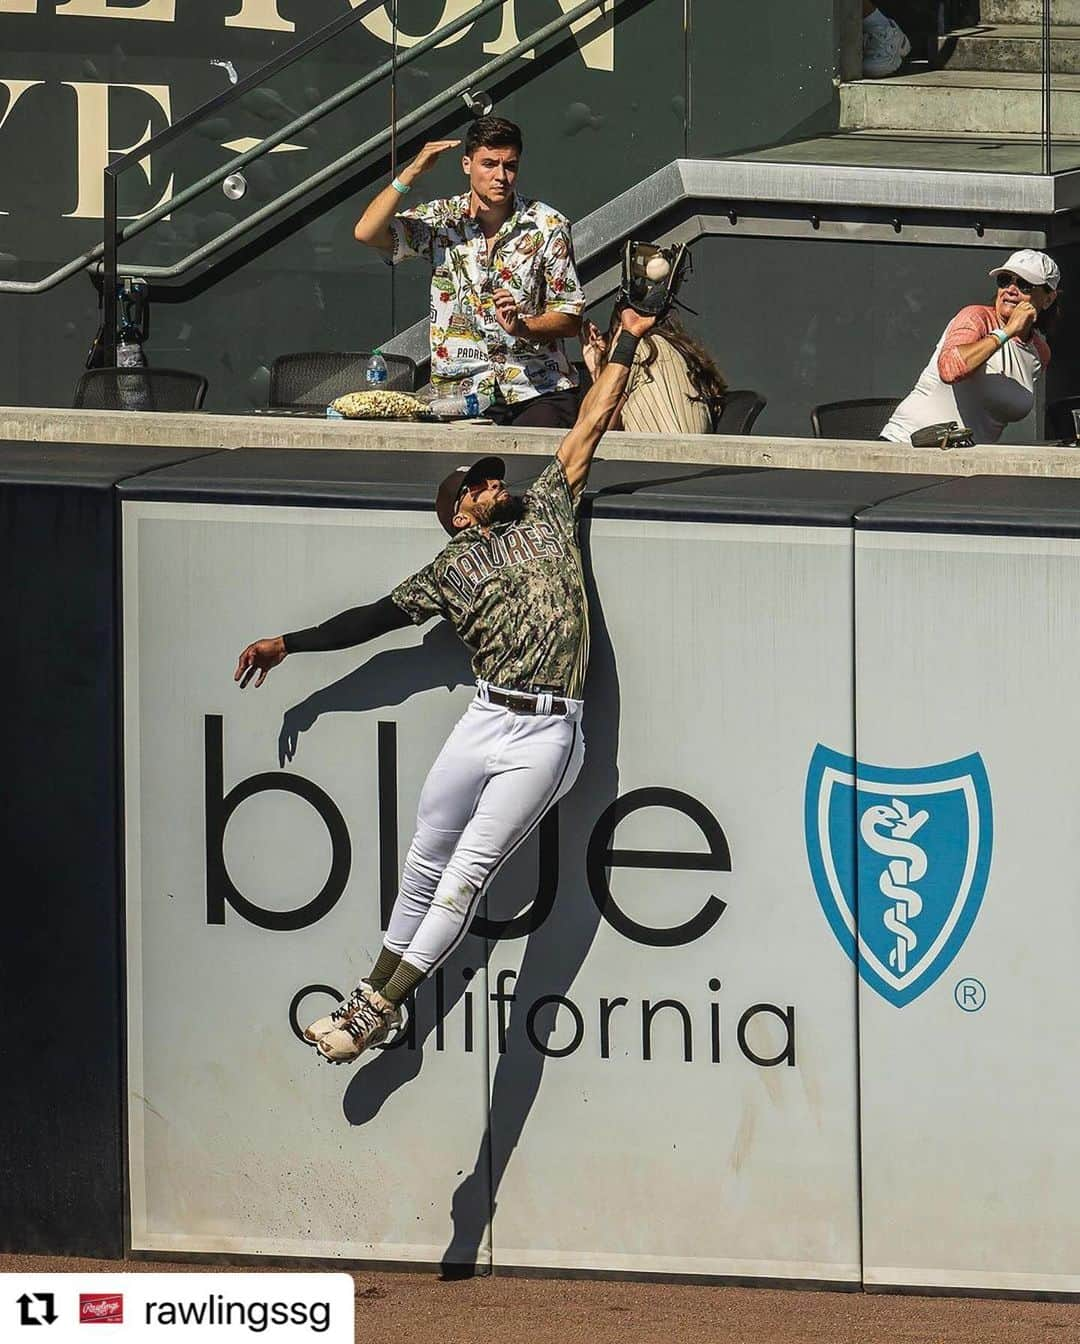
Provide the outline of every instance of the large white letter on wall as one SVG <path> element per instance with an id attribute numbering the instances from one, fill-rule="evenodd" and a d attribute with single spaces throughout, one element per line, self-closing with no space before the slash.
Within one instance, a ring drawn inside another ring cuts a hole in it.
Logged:
<path id="1" fill-rule="evenodd" d="M 586 67 L 611 71 L 614 67 L 613 27 L 607 26 L 605 31 L 581 47 Z M 502 11 L 503 19 L 502 29 L 494 41 L 484 44 L 483 51 L 489 54 L 502 55 L 522 40 L 517 31 L 515 0 L 509 0 Z M 372 33 L 388 43 L 392 43 L 394 34 L 391 21 L 385 9 L 364 18 L 362 22 Z M 444 0 L 444 9 L 432 32 L 466 13 L 475 6 L 475 0 Z M 408 48 L 414 46 L 430 34 L 410 35 L 399 28 L 397 34 L 398 45 Z M 595 22 L 597 15 L 588 14 L 570 26 L 575 34 Z M 459 41 L 471 31 L 472 24 L 438 45 L 443 48 Z M 579 0 L 558 0 L 564 15 L 577 5 Z M 603 12 L 610 13 L 614 0 L 603 0 Z M 354 9 L 361 0 L 351 0 Z M 531 58 L 535 53 L 526 51 L 525 56 Z"/>
<path id="2" fill-rule="evenodd" d="M 268 31 L 295 31 L 295 24 L 282 18 L 277 11 L 277 0 L 244 0 L 237 14 L 225 17 L 225 25 L 230 26 Z"/>
<path id="3" fill-rule="evenodd" d="M 394 43 L 394 29 L 390 18 L 385 8 L 362 19 L 361 24 L 376 36 L 388 43 Z M 444 0 L 443 13 L 429 32 L 433 32 L 460 17 L 476 6 L 477 0 Z M 409 35 L 399 27 L 397 33 L 398 46 L 410 49 L 431 34 Z M 471 30 L 472 24 L 439 44 L 440 48 L 452 45 L 466 36 Z M 357 7 L 361 0 L 350 0 L 353 8 Z"/>
<path id="4" fill-rule="evenodd" d="M 112 5 L 108 0 L 69 0 L 57 8 L 57 16 L 76 16 L 100 18 L 114 18 L 128 20 L 147 20 L 172 23 L 175 19 L 175 0 L 144 0 L 138 7 Z"/>
<path id="5" fill-rule="evenodd" d="M 0 14 L 32 14 L 36 12 L 37 6 L 37 0 L 0 0 Z"/>
<path id="6" fill-rule="evenodd" d="M 603 32 L 583 45 L 581 50 L 587 68 L 614 71 L 614 38 L 613 23 L 606 23 Z M 516 29 L 516 20 L 514 4 L 510 3 L 503 10 L 503 28 L 494 42 L 484 44 L 483 52 L 498 55 L 509 50 L 522 40 Z M 599 13 L 589 13 L 571 25 L 571 31 L 576 35 L 585 28 L 596 23 Z M 564 15 L 577 5 L 579 0 L 558 0 Z M 613 6 L 613 0 L 603 0 L 603 14 L 610 14 Z M 531 59 L 535 53 L 530 51 L 523 54 Z"/>
<path id="7" fill-rule="evenodd" d="M 30 88 L 45 83 L 40 81 L 14 79 L 6 80 L 0 79 L 0 85 L 8 90 L 9 98 L 3 112 L 0 116 L 0 130 L 2 130 L 7 119 L 22 95 Z M 0 209 L 0 216 L 10 213 Z M 3 0 L 0 0 L 0 11 L 3 7 Z"/>
<path id="8" fill-rule="evenodd" d="M 103 170 L 110 157 L 123 155 L 147 142 L 151 136 L 152 121 L 149 115 L 142 133 L 133 143 L 125 147 L 111 146 L 109 131 L 109 102 L 111 89 L 134 89 L 152 98 L 165 114 L 166 120 L 171 122 L 170 87 L 164 85 L 108 84 L 70 81 L 65 83 L 75 91 L 78 105 L 78 176 L 79 190 L 77 208 L 64 217 L 71 218 L 104 218 Z M 173 179 L 172 175 L 158 199 L 146 208 L 151 209 L 171 196 Z M 151 165 L 145 160 L 139 164 L 139 169 L 150 183 Z"/>

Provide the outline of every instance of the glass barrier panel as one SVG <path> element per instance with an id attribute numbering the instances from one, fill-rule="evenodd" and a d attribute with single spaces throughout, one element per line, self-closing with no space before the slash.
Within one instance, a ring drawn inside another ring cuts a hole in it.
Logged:
<path id="1" fill-rule="evenodd" d="M 374 156 L 388 153 L 392 105 L 391 48 L 357 22 L 324 46 L 310 52 L 260 85 L 219 107 L 211 106 L 175 139 L 159 147 L 141 161 L 126 164 L 118 176 L 118 210 L 121 228 L 173 201 L 167 213 L 122 243 L 120 263 L 130 267 L 170 267 L 225 232 L 268 210 L 274 202 L 369 139 L 385 136 Z M 305 124 L 318 107 L 364 81 L 372 85 L 311 124 Z M 231 161 L 250 152 L 270 134 L 278 141 L 268 153 L 224 172 Z M 192 187 L 213 173 L 220 179 L 189 200 L 184 199 Z M 318 266 L 320 229 L 307 237 L 312 263 Z M 221 71 L 227 89 L 228 71 Z"/>
<path id="2" fill-rule="evenodd" d="M 1054 174 L 1071 172 L 1080 168 L 1080 0 L 1045 0 L 1048 11 L 1045 38 L 1049 50 L 1050 110 L 1050 124 L 1048 133 L 1049 159 L 1048 170 Z"/>

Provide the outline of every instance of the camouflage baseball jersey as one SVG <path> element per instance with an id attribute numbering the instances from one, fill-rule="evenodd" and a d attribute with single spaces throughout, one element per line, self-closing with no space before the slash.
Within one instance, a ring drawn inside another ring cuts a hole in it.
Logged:
<path id="1" fill-rule="evenodd" d="M 472 653 L 472 668 L 478 678 L 507 690 L 546 690 L 576 699 L 581 696 L 588 656 L 588 616 L 577 534 L 577 510 L 561 462 L 556 458 L 525 495 L 526 515 L 518 522 L 497 524 L 485 532 L 474 526 L 457 533 L 432 563 L 393 589 L 392 600 L 418 625 L 437 615 L 448 619 Z"/>

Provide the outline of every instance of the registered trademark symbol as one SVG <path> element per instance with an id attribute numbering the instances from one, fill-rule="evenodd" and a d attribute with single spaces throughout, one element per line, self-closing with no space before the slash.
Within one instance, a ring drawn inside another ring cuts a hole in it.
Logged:
<path id="1" fill-rule="evenodd" d="M 957 982 L 954 991 L 954 999 L 958 1007 L 967 1012 L 975 1012 L 980 1010 L 986 1002 L 987 994 L 985 987 L 978 979 L 971 977 L 965 977 Z"/>

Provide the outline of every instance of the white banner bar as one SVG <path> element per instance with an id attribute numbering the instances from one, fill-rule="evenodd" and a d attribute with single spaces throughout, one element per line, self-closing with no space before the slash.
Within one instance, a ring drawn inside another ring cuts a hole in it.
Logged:
<path id="1" fill-rule="evenodd" d="M 0 1274 L 0 1337 L 12 1344 L 106 1344 L 110 1339 L 148 1341 L 212 1339 L 218 1344 L 250 1344 L 255 1339 L 277 1344 L 317 1341 L 321 1344 L 354 1344 L 354 1282 L 347 1273 L 172 1273 L 62 1274 Z M 98 1327 L 89 1336 L 82 1326 Z"/>

